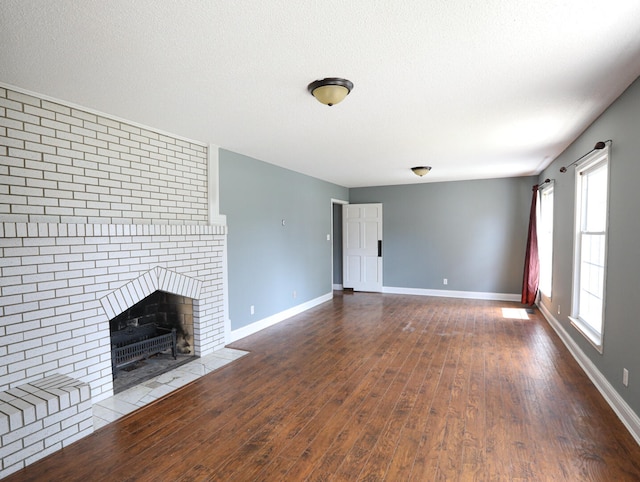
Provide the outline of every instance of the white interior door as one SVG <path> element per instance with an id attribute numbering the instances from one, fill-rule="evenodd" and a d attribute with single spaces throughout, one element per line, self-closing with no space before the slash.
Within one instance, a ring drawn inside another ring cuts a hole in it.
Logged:
<path id="1" fill-rule="evenodd" d="M 382 204 L 349 204 L 343 206 L 343 287 L 359 291 L 382 292 Z"/>

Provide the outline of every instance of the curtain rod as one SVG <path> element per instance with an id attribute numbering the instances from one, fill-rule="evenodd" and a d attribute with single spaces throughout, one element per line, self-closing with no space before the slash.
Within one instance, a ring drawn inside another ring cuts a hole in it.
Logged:
<path id="1" fill-rule="evenodd" d="M 541 187 L 548 183 L 551 183 L 555 181 L 548 178 L 546 178 L 543 182 L 539 184 L 535 184 L 532 188 L 533 191 L 537 191 L 540 190 Z"/>
<path id="2" fill-rule="evenodd" d="M 604 141 L 599 141 L 597 142 L 592 150 L 585 154 L 575 161 L 567 166 L 564 166 L 560 168 L 560 173 L 564 173 L 566 172 L 568 167 L 574 166 L 576 164 L 584 158 L 596 150 L 601 150 L 605 148 L 606 147 L 606 143 L 611 143 L 612 141 L 610 138 L 609 140 L 602 142 Z"/>

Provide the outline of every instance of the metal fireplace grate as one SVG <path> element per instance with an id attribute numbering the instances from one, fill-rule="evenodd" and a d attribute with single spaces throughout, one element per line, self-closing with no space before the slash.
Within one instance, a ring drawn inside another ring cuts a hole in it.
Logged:
<path id="1" fill-rule="evenodd" d="M 160 327 L 153 323 L 149 323 L 141 326 L 133 326 L 117 331 L 111 332 L 112 360 L 112 368 L 114 379 L 117 375 L 117 370 L 122 367 L 136 361 L 141 360 L 170 349 L 174 359 L 177 359 L 177 338 L 175 328 L 171 330 Z"/>

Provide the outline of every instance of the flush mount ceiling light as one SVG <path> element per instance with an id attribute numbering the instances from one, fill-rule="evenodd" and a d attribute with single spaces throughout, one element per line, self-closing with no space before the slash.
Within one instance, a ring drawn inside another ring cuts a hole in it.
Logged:
<path id="1" fill-rule="evenodd" d="M 421 177 L 429 173 L 431 169 L 431 166 L 415 166 L 417 167 L 412 167 L 411 169 L 416 175 Z"/>
<path id="2" fill-rule="evenodd" d="M 353 88 L 353 83 L 349 80 L 338 78 L 326 78 L 321 80 L 317 80 L 309 84 L 308 87 L 309 92 L 320 102 L 326 105 L 331 106 L 341 102 L 350 92 Z"/>

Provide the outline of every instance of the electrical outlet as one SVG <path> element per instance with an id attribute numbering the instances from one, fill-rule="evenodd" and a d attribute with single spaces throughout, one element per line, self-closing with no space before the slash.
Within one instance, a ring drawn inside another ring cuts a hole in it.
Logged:
<path id="1" fill-rule="evenodd" d="M 449 279 L 445 278 L 443 280 L 443 285 L 447 285 L 448 284 L 448 280 Z"/>
<path id="2" fill-rule="evenodd" d="M 297 294 L 296 290 L 294 290 L 292 295 L 294 299 L 297 298 Z"/>
<path id="3" fill-rule="evenodd" d="M 254 305 L 251 305 L 250 308 L 250 314 L 253 315 L 255 314 L 255 309 Z"/>
<path id="4" fill-rule="evenodd" d="M 557 314 L 560 315 L 561 313 L 561 308 L 559 303 L 557 310 Z"/>
<path id="5" fill-rule="evenodd" d="M 628 386 L 629 380 L 629 371 L 625 368 L 623 368 L 623 384 L 625 387 Z"/>

